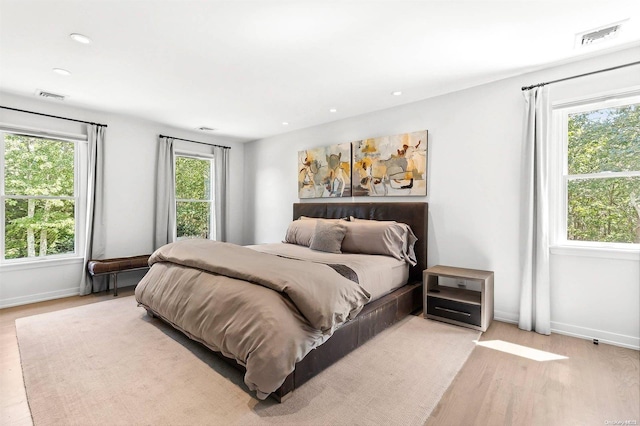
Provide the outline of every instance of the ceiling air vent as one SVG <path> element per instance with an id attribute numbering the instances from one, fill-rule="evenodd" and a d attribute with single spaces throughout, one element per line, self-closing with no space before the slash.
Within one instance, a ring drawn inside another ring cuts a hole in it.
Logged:
<path id="1" fill-rule="evenodd" d="M 36 96 L 38 97 L 57 100 L 61 101 L 65 100 L 66 96 L 64 95 L 56 94 L 51 92 L 47 92 L 42 90 L 37 90 L 36 92 Z"/>
<path id="2" fill-rule="evenodd" d="M 619 34 L 622 25 L 622 21 L 617 23 L 608 25 L 594 30 L 590 30 L 587 32 L 577 34 L 576 39 L 576 45 L 580 46 L 584 46 L 603 41 L 611 39 L 615 37 Z"/>
<path id="3" fill-rule="evenodd" d="M 199 130 L 204 131 L 214 131 L 217 129 L 204 126 L 202 126 L 198 128 Z"/>

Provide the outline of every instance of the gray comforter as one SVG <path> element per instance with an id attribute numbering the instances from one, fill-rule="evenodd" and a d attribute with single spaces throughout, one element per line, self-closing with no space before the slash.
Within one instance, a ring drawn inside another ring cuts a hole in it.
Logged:
<path id="1" fill-rule="evenodd" d="M 149 258 L 151 268 L 135 289 L 137 301 L 194 339 L 246 366 L 245 383 L 262 400 L 279 387 L 301 359 L 311 350 L 321 344 L 343 323 L 354 317 L 370 299 L 370 295 L 356 283 L 343 277 L 327 265 L 279 257 L 232 244 L 203 240 L 184 240 L 161 247 Z"/>

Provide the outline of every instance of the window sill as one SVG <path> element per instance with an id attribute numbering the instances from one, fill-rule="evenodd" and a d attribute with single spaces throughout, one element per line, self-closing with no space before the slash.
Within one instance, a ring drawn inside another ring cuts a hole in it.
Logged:
<path id="1" fill-rule="evenodd" d="M 39 268 L 57 267 L 77 264 L 82 266 L 83 258 L 79 257 L 65 257 L 66 258 L 32 260 L 26 261 L 20 261 L 9 263 L 4 263 L 0 264 L 0 271 L 7 272 L 13 271 L 28 270 Z"/>
<path id="2" fill-rule="evenodd" d="M 550 252 L 552 255 L 573 256 L 610 259 L 621 260 L 627 260 L 640 261 L 640 248 L 620 248 L 616 247 L 594 246 L 555 245 L 550 247 Z"/>

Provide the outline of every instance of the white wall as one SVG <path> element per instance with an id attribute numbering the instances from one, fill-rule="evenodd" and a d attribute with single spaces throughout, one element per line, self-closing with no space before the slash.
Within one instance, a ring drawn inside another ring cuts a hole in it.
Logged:
<path id="1" fill-rule="evenodd" d="M 0 104 L 4 106 L 77 119 L 107 124 L 105 145 L 106 257 L 117 257 L 149 253 L 153 251 L 154 202 L 157 149 L 157 135 L 162 134 L 206 142 L 231 146 L 230 165 L 231 171 L 228 240 L 235 243 L 242 243 L 244 168 L 244 145 L 211 135 L 172 128 L 156 123 L 115 114 L 105 113 L 70 107 L 56 101 L 44 101 L 0 92 Z M 47 262 L 39 262 L 28 267 L 0 266 L 0 307 L 4 307 L 77 294 L 82 267 L 78 260 L 52 266 Z M 82 124 L 0 109 L 0 122 L 25 125 L 51 130 L 84 133 Z M 141 278 L 141 273 L 129 273 L 119 276 L 119 286 L 133 285 Z"/>
<path id="2" fill-rule="evenodd" d="M 232 146 L 229 228 L 228 233 L 231 242 L 244 244 L 281 241 L 291 217 L 292 204 L 298 201 L 296 186 L 297 151 L 311 147 L 424 129 L 429 131 L 428 197 L 422 198 L 374 199 L 378 201 L 428 201 L 430 205 L 428 265 L 447 264 L 495 271 L 495 306 L 497 319 L 517 321 L 519 300 L 520 164 L 523 102 L 520 87 L 634 61 L 640 57 L 640 49 L 635 48 L 462 91 L 395 108 L 339 121 L 243 145 L 200 133 L 170 128 L 160 124 L 119 115 L 75 108 L 62 104 L 0 93 L 0 105 L 108 124 L 105 158 L 107 187 L 106 195 L 107 256 L 124 256 L 151 252 L 153 236 L 153 196 L 155 181 L 156 138 L 159 133 Z M 639 347 L 640 325 L 639 309 L 640 263 L 635 257 L 619 260 L 560 254 L 552 254 L 552 326 L 554 331 Z M 40 261 L 37 268 L 0 268 L 0 307 L 76 294 L 82 266 L 76 261 L 55 266 Z M 556 99 L 640 84 L 638 66 L 551 86 Z M 79 133 L 81 128 L 69 122 L 0 110 L 0 121 Z M 121 285 L 135 284 L 138 274 L 121 276 Z M 364 197 L 353 201 L 370 201 Z"/>
<path id="3" fill-rule="evenodd" d="M 428 265 L 443 264 L 495 271 L 495 314 L 498 319 L 514 322 L 518 320 L 521 207 L 521 144 L 523 113 L 522 86 L 543 82 L 635 61 L 640 57 L 640 49 L 634 48 L 429 99 L 419 102 L 331 123 L 249 143 L 245 148 L 245 242 L 250 243 L 275 242 L 283 238 L 292 214 L 292 204 L 297 201 L 297 151 L 308 148 L 424 129 L 429 130 L 428 163 L 428 196 L 424 198 L 375 198 L 374 201 L 429 201 Z M 597 259 L 553 254 L 552 259 L 552 329 L 556 331 L 633 347 L 639 347 L 640 326 L 638 289 L 640 285 L 639 256 L 624 260 Z M 553 85 L 551 90 L 568 98 L 575 88 L 581 94 L 640 84 L 639 67 L 630 68 Z M 351 200 L 366 202 L 368 198 L 358 197 Z M 611 291 L 608 297 L 602 297 L 604 291 Z"/>

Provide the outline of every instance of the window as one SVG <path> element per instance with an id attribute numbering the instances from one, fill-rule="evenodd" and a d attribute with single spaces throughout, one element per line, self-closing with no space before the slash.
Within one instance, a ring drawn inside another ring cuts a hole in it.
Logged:
<path id="1" fill-rule="evenodd" d="M 0 173 L 3 177 L 0 192 L 1 199 L 0 222 L 1 235 L 0 246 L 2 253 L 0 262 L 12 262 L 75 255 L 77 250 L 79 196 L 78 198 L 78 144 L 72 141 L 0 132 Z"/>
<path id="2" fill-rule="evenodd" d="M 176 177 L 176 223 L 178 239 L 194 238 L 215 239 L 213 184 L 213 162 L 211 158 L 193 155 L 183 155 L 177 154 L 175 167 Z"/>
<path id="3" fill-rule="evenodd" d="M 562 160 L 557 169 L 561 170 L 558 209 L 557 242 L 567 244 L 620 246 L 640 243 L 640 96 L 635 95 L 609 100 L 598 99 L 556 108 L 554 113 L 562 150 Z"/>

